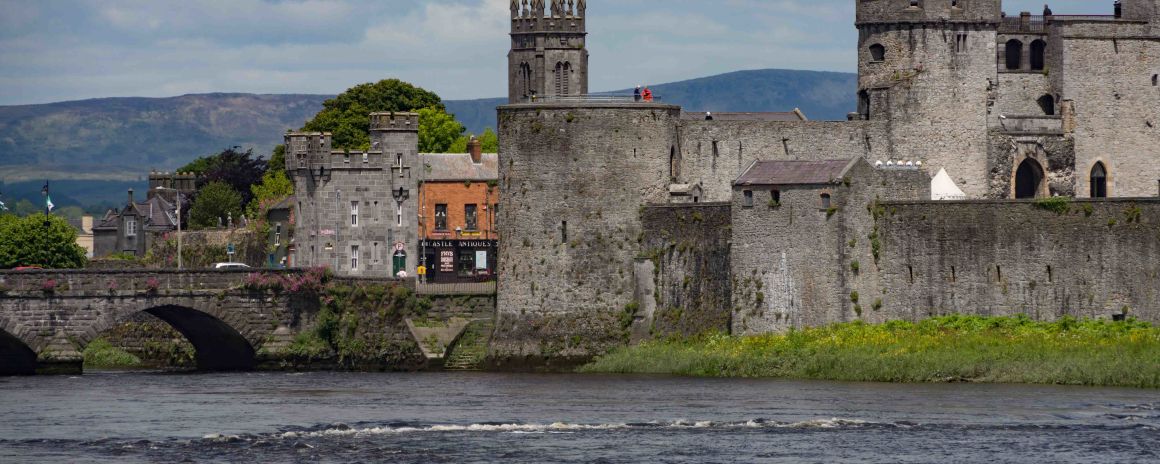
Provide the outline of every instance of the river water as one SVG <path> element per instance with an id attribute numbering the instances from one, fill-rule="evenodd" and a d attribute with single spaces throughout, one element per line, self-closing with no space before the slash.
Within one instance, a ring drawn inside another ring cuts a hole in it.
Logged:
<path id="1" fill-rule="evenodd" d="M 1037 462 L 1072 463 L 1109 462 L 1160 462 L 1160 391 L 1038 386 L 954 384 L 916 385 L 624 376 L 421 373 L 417 374 L 277 373 L 216 374 L 98 373 L 80 376 L 0 378 L 0 462 L 393 462 L 397 463 L 486 462 L 678 462 L 701 463 L 764 462 L 868 463 Z"/>

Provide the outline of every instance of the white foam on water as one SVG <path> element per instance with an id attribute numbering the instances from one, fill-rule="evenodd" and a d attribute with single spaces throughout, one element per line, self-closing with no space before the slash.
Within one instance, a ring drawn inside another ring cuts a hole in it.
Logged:
<path id="1" fill-rule="evenodd" d="M 871 425 L 875 423 L 854 419 L 831 418 L 794 422 L 779 422 L 756 419 L 742 422 L 728 422 L 677 420 L 669 422 L 658 422 L 638 423 L 631 425 L 622 423 L 600 424 L 578 424 L 559 422 L 548 424 L 469 424 L 465 425 L 449 424 L 441 424 L 422 426 L 413 426 L 353 428 L 344 426 L 315 431 L 302 431 L 286 432 L 276 436 L 285 439 L 305 437 L 335 437 L 421 433 L 453 433 L 457 432 L 486 433 L 536 434 L 553 433 L 574 433 L 584 431 L 658 428 L 663 429 L 718 429 L 741 428 L 814 428 L 829 429 L 854 426 Z M 221 440 L 228 437 L 217 436 L 206 436 L 207 440 Z"/>

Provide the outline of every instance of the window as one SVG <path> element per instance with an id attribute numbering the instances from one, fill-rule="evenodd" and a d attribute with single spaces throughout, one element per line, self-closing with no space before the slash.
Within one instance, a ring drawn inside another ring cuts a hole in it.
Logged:
<path id="1" fill-rule="evenodd" d="M 1102 162 L 1097 162 L 1091 171 L 1090 182 L 1090 197 L 1095 198 L 1107 198 L 1107 179 L 1106 168 Z"/>
<path id="2" fill-rule="evenodd" d="M 362 155 L 362 162 L 365 164 L 369 163 L 369 155 L 367 152 L 363 152 Z"/>
<path id="3" fill-rule="evenodd" d="M 566 244 L 568 240 L 568 238 L 567 221 L 562 221 L 561 226 L 561 233 L 562 243 Z"/>
<path id="4" fill-rule="evenodd" d="M 474 231 L 478 230 L 477 211 L 477 204 L 466 204 L 465 207 L 465 229 L 469 231 Z"/>
<path id="5" fill-rule="evenodd" d="M 912 8 L 919 8 L 921 7 L 920 2 L 920 0 L 910 0 L 908 5 Z"/>
<path id="6" fill-rule="evenodd" d="M 401 167 L 403 166 L 402 153 L 397 153 L 396 156 L 396 167 Z"/>
<path id="7" fill-rule="evenodd" d="M 823 193 L 820 195 L 821 201 L 821 205 L 822 209 L 830 209 L 832 206 L 831 195 L 827 193 Z"/>
<path id="8" fill-rule="evenodd" d="M 1045 115 L 1055 115 L 1055 102 L 1053 96 L 1049 95 L 1044 95 L 1037 99 L 1037 103 Z"/>
<path id="9" fill-rule="evenodd" d="M 964 53 L 968 51 L 968 34 L 964 32 L 960 32 L 955 34 L 955 45 L 954 45 L 956 53 Z"/>
<path id="10" fill-rule="evenodd" d="M 135 237 L 137 232 L 137 224 L 135 218 L 130 218 L 125 220 L 125 237 Z"/>
<path id="11" fill-rule="evenodd" d="M 435 207 L 435 231 L 448 231 L 447 210 L 447 204 L 437 204 Z"/>
<path id="12" fill-rule="evenodd" d="M 358 270 L 359 258 L 359 245 L 351 245 L 351 252 L 350 256 L 351 262 L 351 271 Z"/>
<path id="13" fill-rule="evenodd" d="M 1042 40 L 1036 40 L 1031 43 L 1030 65 L 1032 70 L 1041 71 L 1045 69 L 1045 58 L 1046 42 Z"/>
<path id="14" fill-rule="evenodd" d="M 282 223 L 276 223 L 275 228 L 274 244 L 276 247 L 281 245 L 281 241 Z"/>
<path id="15" fill-rule="evenodd" d="M 358 202 L 353 200 L 350 204 L 350 227 L 358 227 Z"/>
<path id="16" fill-rule="evenodd" d="M 1151 79 L 1152 85 L 1153 86 L 1160 86 L 1160 74 L 1154 74 Z"/>
<path id="17" fill-rule="evenodd" d="M 373 242 L 372 255 L 373 263 L 377 264 L 381 262 L 381 252 L 380 247 L 378 242 Z"/>
<path id="18" fill-rule="evenodd" d="M 1021 69 L 1022 63 L 1022 49 L 1023 45 L 1021 41 L 1015 39 L 1011 39 L 1006 43 L 1005 50 L 1005 61 L 1006 69 L 1011 70 L 1016 70 Z"/>
<path id="19" fill-rule="evenodd" d="M 372 213 L 379 212 L 379 202 L 374 200 L 373 204 L 373 208 L 371 211 L 373 218 L 373 222 L 378 223 L 380 218 Z"/>
<path id="20" fill-rule="evenodd" d="M 396 227 L 402 227 L 403 223 L 403 205 L 400 201 L 398 204 L 397 202 L 396 217 Z"/>
<path id="21" fill-rule="evenodd" d="M 885 60 L 885 53 L 886 51 L 884 46 L 876 43 L 870 46 L 869 49 L 871 56 L 871 60 L 875 62 L 880 62 Z"/>
<path id="22" fill-rule="evenodd" d="M 961 3 L 960 0 L 951 0 L 951 4 L 952 8 L 958 8 L 962 5 L 959 4 Z"/>
<path id="23" fill-rule="evenodd" d="M 771 191 L 771 198 L 772 206 L 779 206 L 780 204 L 780 191 L 775 189 Z"/>
<path id="24" fill-rule="evenodd" d="M 747 208 L 753 206 L 753 192 L 750 190 L 743 190 L 743 197 L 742 206 Z"/>

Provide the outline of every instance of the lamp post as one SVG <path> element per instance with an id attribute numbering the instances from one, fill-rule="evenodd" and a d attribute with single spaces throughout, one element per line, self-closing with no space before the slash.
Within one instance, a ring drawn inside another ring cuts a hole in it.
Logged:
<path id="1" fill-rule="evenodd" d="M 176 216 L 177 238 L 177 256 L 178 268 L 179 270 L 183 269 L 182 246 L 182 242 L 181 238 L 182 234 L 181 228 L 182 208 L 181 200 L 182 194 L 180 190 L 169 188 L 162 186 L 157 186 L 155 190 L 166 190 L 175 192 L 176 200 Z"/>

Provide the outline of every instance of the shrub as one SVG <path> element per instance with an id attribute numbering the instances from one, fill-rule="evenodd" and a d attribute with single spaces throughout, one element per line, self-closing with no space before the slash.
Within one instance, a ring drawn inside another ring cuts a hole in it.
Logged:
<path id="1" fill-rule="evenodd" d="M 1059 215 L 1067 214 L 1070 210 L 1071 199 L 1067 197 L 1052 197 L 1048 198 L 1044 198 L 1036 199 L 1033 204 L 1037 208 L 1053 212 Z"/>
<path id="2" fill-rule="evenodd" d="M 57 289 L 59 284 L 55 279 L 49 278 L 42 282 L 41 287 L 42 292 L 49 294 L 54 293 Z"/>

